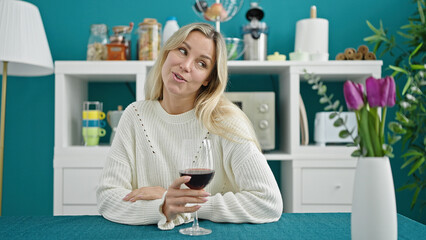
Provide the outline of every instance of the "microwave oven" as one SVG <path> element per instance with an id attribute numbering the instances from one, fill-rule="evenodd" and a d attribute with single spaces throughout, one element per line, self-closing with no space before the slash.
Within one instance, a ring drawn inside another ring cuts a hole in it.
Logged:
<path id="1" fill-rule="evenodd" d="M 238 106 L 247 116 L 252 123 L 255 132 L 259 142 L 262 150 L 271 150 L 275 149 L 275 92 L 225 92 L 225 96 L 232 102 Z"/>

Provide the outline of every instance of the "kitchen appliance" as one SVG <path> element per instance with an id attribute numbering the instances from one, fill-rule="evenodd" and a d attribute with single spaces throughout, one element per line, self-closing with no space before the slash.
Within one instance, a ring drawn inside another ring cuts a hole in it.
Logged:
<path id="1" fill-rule="evenodd" d="M 246 18 L 251 22 L 242 28 L 244 43 L 246 46 L 246 50 L 244 54 L 244 60 L 259 60 L 261 61 L 266 60 L 267 54 L 267 40 L 268 28 L 265 22 L 261 22 L 264 16 L 264 13 L 261 7 L 258 6 L 258 3 L 252 2 L 249 9 L 246 14 Z"/>
<path id="2" fill-rule="evenodd" d="M 339 138 L 339 131 L 345 130 L 344 126 L 339 127 L 335 127 L 334 122 L 338 118 L 330 119 L 329 115 L 334 112 L 317 112 L 315 118 L 315 124 L 314 139 L 317 145 L 324 146 L 328 143 L 334 144 L 339 143 L 348 143 L 353 142 L 352 138 L 349 136 L 346 138 Z M 340 115 L 343 119 L 347 119 L 346 124 L 350 132 L 354 128 L 352 135 L 354 139 L 357 134 L 357 124 L 356 117 L 354 112 L 341 112 Z"/>
<path id="3" fill-rule="evenodd" d="M 252 123 L 257 137 L 261 146 L 262 150 L 271 150 L 275 149 L 275 92 L 225 92 L 225 96 L 231 101 L 242 109 Z"/>

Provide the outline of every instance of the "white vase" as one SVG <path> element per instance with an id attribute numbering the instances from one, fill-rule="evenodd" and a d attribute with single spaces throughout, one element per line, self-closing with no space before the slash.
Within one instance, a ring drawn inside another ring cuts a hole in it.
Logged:
<path id="1" fill-rule="evenodd" d="M 388 157 L 361 157 L 358 161 L 355 177 L 352 207 L 351 222 L 351 232 L 352 240 L 397 240 L 397 217 L 394 187 L 391 169 Z"/>

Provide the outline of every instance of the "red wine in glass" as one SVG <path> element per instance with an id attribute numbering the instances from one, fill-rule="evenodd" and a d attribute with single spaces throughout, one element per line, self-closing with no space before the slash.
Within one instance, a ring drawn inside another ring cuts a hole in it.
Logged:
<path id="1" fill-rule="evenodd" d="M 199 190 L 204 188 L 210 182 L 214 175 L 215 171 L 210 169 L 196 168 L 192 168 L 194 169 L 188 169 L 179 171 L 181 177 L 182 176 L 191 176 L 191 177 L 190 181 L 186 183 L 186 186 L 190 188 L 191 189 Z"/>
<path id="2" fill-rule="evenodd" d="M 211 143 L 210 139 L 206 138 L 202 141 L 199 151 L 195 156 L 196 160 L 192 154 L 188 157 L 183 157 L 179 167 L 179 172 L 180 176 L 190 176 L 191 178 L 185 185 L 189 188 L 195 190 L 200 190 L 205 188 L 209 184 L 213 177 L 215 173 L 214 168 L 212 150 Z M 205 235 L 210 234 L 212 230 L 200 227 L 198 221 L 198 215 L 196 210 L 192 227 L 184 228 L 180 229 L 179 231 L 181 234 L 194 236 L 201 235 Z M 184 151 L 185 153 L 189 153 L 193 152 L 194 146 L 191 142 L 191 140 L 187 141 L 183 140 L 184 148 L 190 148 Z"/>

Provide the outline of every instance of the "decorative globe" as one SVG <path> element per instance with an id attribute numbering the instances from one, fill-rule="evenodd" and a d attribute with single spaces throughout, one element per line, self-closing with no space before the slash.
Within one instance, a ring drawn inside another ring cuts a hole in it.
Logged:
<path id="1" fill-rule="evenodd" d="M 230 20 L 239 10 L 243 4 L 243 0 L 195 0 L 193 6 L 193 10 L 202 18 L 208 21 L 212 21 L 214 22 L 218 21 L 223 22 Z"/>
<path id="2" fill-rule="evenodd" d="M 241 56 L 245 51 L 246 48 L 244 43 L 243 39 L 237 38 L 225 38 L 225 40 L 227 51 L 227 59 L 230 60 L 235 60 L 241 57 Z"/>

